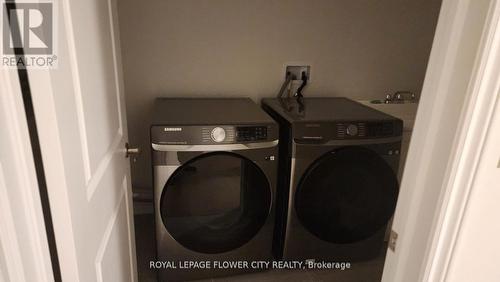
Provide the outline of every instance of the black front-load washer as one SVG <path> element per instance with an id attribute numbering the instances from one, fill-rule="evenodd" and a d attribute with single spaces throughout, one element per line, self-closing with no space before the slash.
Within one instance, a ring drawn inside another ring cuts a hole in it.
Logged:
<path id="1" fill-rule="evenodd" d="M 394 212 L 398 194 L 397 172 L 399 159 L 403 121 L 345 98 L 307 98 L 300 102 L 293 98 L 286 99 L 263 99 L 262 106 L 280 125 L 280 176 L 278 182 L 277 224 L 273 248 L 276 256 L 281 256 L 286 260 L 300 260 L 311 259 L 333 261 L 345 260 L 352 261 L 369 259 L 378 255 L 383 244 L 386 227 Z"/>
<path id="2" fill-rule="evenodd" d="M 159 270 L 159 281 L 182 281 L 228 275 L 253 270 L 244 266 L 226 267 L 226 263 L 250 261 L 268 261 L 272 259 L 272 248 L 274 221 L 274 202 L 277 177 L 278 125 L 257 105 L 248 98 L 233 99 L 229 98 L 208 99 L 200 98 L 160 98 L 155 101 L 154 116 L 151 128 L 151 141 L 154 179 L 155 213 L 158 261 L 170 263 Z M 200 263 L 196 267 L 189 263 Z"/>

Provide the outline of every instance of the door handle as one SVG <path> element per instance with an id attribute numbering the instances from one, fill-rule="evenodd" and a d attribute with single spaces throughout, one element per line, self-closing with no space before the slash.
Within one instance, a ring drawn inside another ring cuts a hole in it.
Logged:
<path id="1" fill-rule="evenodd" d="M 135 156 L 139 154 L 140 154 L 140 149 L 138 148 L 130 148 L 130 146 L 128 142 L 126 143 L 125 144 L 126 149 L 126 153 L 125 157 L 128 158 L 131 156 Z"/>

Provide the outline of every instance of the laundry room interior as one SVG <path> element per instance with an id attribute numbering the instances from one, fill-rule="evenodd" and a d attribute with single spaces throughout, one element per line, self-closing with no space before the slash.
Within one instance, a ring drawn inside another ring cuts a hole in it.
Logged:
<path id="1" fill-rule="evenodd" d="M 5 0 L 1 9 L 0 66 L 0 281 L 120 281 L 138 282 L 191 281 L 284 281 L 398 282 L 403 281 L 499 281 L 500 222 L 487 215 L 499 214 L 500 178 L 500 0 L 351 0 L 62 0 Z"/>
<path id="2" fill-rule="evenodd" d="M 141 153 L 131 158 L 131 176 L 134 204 L 136 249 L 139 281 L 157 281 L 157 270 L 150 267 L 150 262 L 158 259 L 156 247 L 154 177 L 150 131 L 152 126 L 157 98 L 249 98 L 260 107 L 262 100 L 277 97 L 284 86 L 287 98 L 293 100 L 304 79 L 296 76 L 285 86 L 288 66 L 307 67 L 307 82 L 301 90 L 307 115 L 309 97 L 344 97 L 402 120 L 401 147 L 390 151 L 398 156 L 399 164 L 394 173 L 400 182 L 433 41 L 442 0 L 411 1 L 407 0 L 354 1 L 321 0 L 307 1 L 294 0 L 250 1 L 217 0 L 213 1 L 185 0 L 150 0 L 139 3 L 132 0 L 121 0 L 117 3 L 119 32 L 129 143 L 141 149 Z M 384 235 L 384 245 L 373 259 L 359 261 L 359 267 L 344 271 L 307 270 L 269 271 L 225 277 L 204 277 L 209 281 L 380 281 L 390 232 L 390 225 Z M 219 110 L 230 116 L 237 108 L 228 107 Z M 165 100 L 164 111 L 174 111 Z M 304 239 L 303 245 L 307 245 L 309 241 Z"/>

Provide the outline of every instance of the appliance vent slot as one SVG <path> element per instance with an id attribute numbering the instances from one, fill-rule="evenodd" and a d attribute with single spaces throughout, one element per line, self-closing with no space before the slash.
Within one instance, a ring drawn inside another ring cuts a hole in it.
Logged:
<path id="1" fill-rule="evenodd" d="M 345 124 L 338 123 L 337 126 L 337 137 L 340 138 L 345 138 L 346 133 L 346 129 Z"/>
<path id="2" fill-rule="evenodd" d="M 368 136 L 366 134 L 366 124 L 364 123 L 358 123 L 358 136 L 360 137 L 364 137 Z"/>

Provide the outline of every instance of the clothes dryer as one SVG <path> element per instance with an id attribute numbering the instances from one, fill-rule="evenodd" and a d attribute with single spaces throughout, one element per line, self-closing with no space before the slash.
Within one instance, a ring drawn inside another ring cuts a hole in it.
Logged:
<path id="1" fill-rule="evenodd" d="M 176 268 L 170 267 L 159 271 L 160 281 L 187 280 L 227 275 L 250 270 L 243 268 L 220 268 L 215 262 L 238 261 L 272 260 L 272 238 L 274 223 L 274 202 L 277 176 L 278 126 L 261 108 L 249 99 L 207 99 L 161 98 L 156 100 L 151 135 L 151 139 L 154 179 L 155 213 L 158 260 L 171 262 Z M 210 267 L 180 268 L 182 263 L 209 261 Z"/>
<path id="2" fill-rule="evenodd" d="M 343 260 L 351 261 L 369 259 L 378 255 L 382 247 L 387 224 L 391 218 L 395 209 L 398 193 L 397 173 L 401 143 L 402 121 L 398 119 L 345 98 L 306 98 L 302 101 L 290 99 L 263 99 L 263 108 L 280 123 L 280 175 L 278 187 L 278 202 L 277 227 L 274 248 L 275 254 L 287 260 L 303 260 L 310 259 L 336 261 Z"/>

